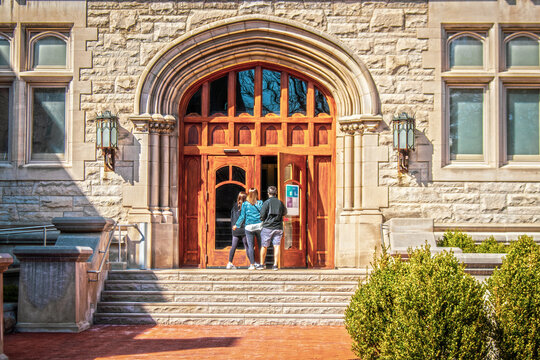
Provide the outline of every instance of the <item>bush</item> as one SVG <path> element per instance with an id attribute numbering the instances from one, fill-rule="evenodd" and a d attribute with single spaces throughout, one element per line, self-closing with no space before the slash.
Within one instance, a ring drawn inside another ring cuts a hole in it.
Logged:
<path id="1" fill-rule="evenodd" d="M 464 253 L 469 253 L 476 252 L 475 244 L 471 236 L 467 234 L 460 231 L 451 231 L 449 230 L 444 233 L 443 238 L 439 241 L 438 246 L 447 247 L 457 247 L 462 249 Z"/>
<path id="2" fill-rule="evenodd" d="M 374 359 L 482 359 L 487 355 L 489 324 L 483 304 L 483 286 L 464 272 L 463 267 L 451 253 L 443 252 L 432 257 L 428 245 L 427 247 L 409 253 L 409 262 L 403 262 L 399 259 L 394 259 L 385 253 L 373 263 L 373 273 L 365 284 L 360 284 L 345 313 L 345 325 L 353 340 L 353 350 L 358 357 L 365 360 Z"/>
<path id="3" fill-rule="evenodd" d="M 513 243 L 500 268 L 494 272 L 487 282 L 494 311 L 495 320 L 497 324 L 496 337 L 502 359 L 540 359 L 540 250 L 531 237 L 523 235 L 518 238 L 517 242 Z"/>
<path id="4" fill-rule="evenodd" d="M 476 252 L 481 253 L 506 253 L 508 250 L 508 246 L 507 246 L 496 241 L 494 237 L 490 236 L 481 243 L 480 245 L 476 246 Z"/>
<path id="5" fill-rule="evenodd" d="M 456 247 L 461 248 L 464 253 L 506 253 L 508 246 L 497 242 L 493 236 L 491 236 L 486 239 L 479 245 L 475 245 L 475 243 L 471 236 L 460 231 L 452 231 L 448 230 L 443 234 L 443 238 L 438 242 L 438 246 L 445 247 Z"/>

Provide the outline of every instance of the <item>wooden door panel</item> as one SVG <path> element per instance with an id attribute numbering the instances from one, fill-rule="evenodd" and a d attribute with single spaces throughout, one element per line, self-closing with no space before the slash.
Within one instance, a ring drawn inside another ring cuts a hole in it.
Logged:
<path id="1" fill-rule="evenodd" d="M 186 230 L 184 236 L 184 247 L 185 251 L 184 258 L 184 264 L 193 266 L 199 264 L 199 259 L 200 255 L 199 250 L 200 237 L 199 226 L 199 206 L 202 202 L 201 195 L 201 158 L 197 156 L 186 157 L 184 162 L 185 166 L 185 179 L 184 183 L 185 189 L 185 218 Z"/>
<path id="2" fill-rule="evenodd" d="M 311 218 L 315 219 L 316 226 L 315 233 L 316 242 L 314 240 L 314 261 L 313 266 L 318 267 L 328 267 L 333 266 L 330 250 L 333 243 L 333 232 L 329 225 L 333 216 L 334 206 L 332 167 L 332 158 L 328 156 L 317 156 L 314 160 L 314 192 L 313 196 L 315 199 L 313 206 L 309 209 L 314 213 Z"/>
<path id="3" fill-rule="evenodd" d="M 306 251 L 307 247 L 306 240 L 306 216 L 307 212 L 306 205 L 307 175 L 306 170 L 306 156 L 280 153 L 278 157 L 278 168 L 279 190 L 280 198 L 288 208 L 289 213 L 284 220 L 284 236 L 281 244 L 280 265 L 285 268 L 290 267 L 306 267 Z M 294 215 L 286 202 L 286 185 L 295 185 L 299 186 L 299 211 L 298 215 Z"/>
<path id="4" fill-rule="evenodd" d="M 208 223 L 207 244 L 208 266 L 213 267 L 221 267 L 227 264 L 232 239 L 232 235 L 230 231 L 230 210 L 239 191 L 244 191 L 253 186 L 254 172 L 254 160 L 252 156 L 210 156 L 208 159 L 208 201 L 206 206 Z M 245 266 L 249 265 L 246 255 L 246 251 L 242 249 L 237 249 L 234 258 L 234 262 L 236 266 Z M 230 190 L 234 191 L 234 199 L 229 199 L 230 204 L 220 202 L 222 198 L 219 192 L 229 186 Z M 225 237 L 228 245 L 224 247 L 222 242 L 216 241 L 218 235 L 220 240 Z M 246 172 L 244 176 L 239 175 L 242 171 L 237 169 L 242 169 Z M 221 173 L 219 177 L 215 176 L 218 169 Z M 224 219 L 229 215 L 229 223 Z M 227 228 L 223 228 L 223 223 L 227 223 Z M 243 178 L 245 184 L 241 183 Z M 224 169 L 229 169 L 223 173 Z M 218 205 L 220 212 L 217 211 Z M 225 179 L 224 173 L 227 174 Z"/>

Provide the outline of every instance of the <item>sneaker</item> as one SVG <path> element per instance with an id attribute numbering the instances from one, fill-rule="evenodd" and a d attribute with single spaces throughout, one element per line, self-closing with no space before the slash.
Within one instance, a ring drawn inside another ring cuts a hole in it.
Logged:
<path id="1" fill-rule="evenodd" d="M 258 264 L 254 267 L 258 270 L 262 270 L 265 269 L 265 266 L 260 264 Z"/>
<path id="2" fill-rule="evenodd" d="M 279 270 L 278 266 L 277 265 L 273 265 L 273 266 L 272 270 L 276 271 Z"/>
<path id="3" fill-rule="evenodd" d="M 252 263 L 248 268 L 248 270 L 255 270 L 255 267 Z"/>
<path id="4" fill-rule="evenodd" d="M 226 269 L 230 270 L 232 269 L 236 269 L 236 265 L 235 267 L 231 262 L 229 262 L 226 267 Z"/>

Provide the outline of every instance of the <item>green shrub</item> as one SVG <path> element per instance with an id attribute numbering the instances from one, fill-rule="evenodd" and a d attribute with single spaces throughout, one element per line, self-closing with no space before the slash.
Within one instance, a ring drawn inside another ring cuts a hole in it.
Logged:
<path id="1" fill-rule="evenodd" d="M 495 320 L 497 324 L 496 333 L 496 338 L 502 359 L 540 359 L 540 250 L 531 237 L 522 235 L 513 243 L 500 268 L 496 270 L 487 282 L 491 302 L 493 306 Z"/>
<path id="2" fill-rule="evenodd" d="M 444 234 L 442 239 L 439 241 L 438 246 L 447 247 L 457 247 L 462 249 L 466 253 L 470 253 L 475 252 L 476 249 L 475 244 L 471 236 L 458 230 L 454 231 L 447 230 Z"/>
<path id="3" fill-rule="evenodd" d="M 353 350 L 358 357 L 365 360 L 374 359 L 483 359 L 487 353 L 489 324 L 483 304 L 483 287 L 473 278 L 465 273 L 462 266 L 452 254 L 444 252 L 431 257 L 429 246 L 422 249 L 411 251 L 409 262 L 403 262 L 399 259 L 394 259 L 385 253 L 373 263 L 373 273 L 365 284 L 360 284 L 345 313 L 345 325 L 353 340 Z"/>
<path id="4" fill-rule="evenodd" d="M 481 253 L 506 253 L 509 247 L 497 242 L 493 236 L 490 236 L 479 244 L 476 248 L 476 252 Z"/>

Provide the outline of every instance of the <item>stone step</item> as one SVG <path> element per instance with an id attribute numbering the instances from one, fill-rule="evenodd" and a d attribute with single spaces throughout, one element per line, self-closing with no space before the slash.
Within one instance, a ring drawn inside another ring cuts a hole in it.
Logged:
<path id="1" fill-rule="evenodd" d="M 101 302 L 98 306 L 97 313 L 146 313 L 154 315 L 170 313 L 177 314 L 179 313 L 190 314 L 204 313 L 209 314 L 343 314 L 348 304 L 349 303 L 296 303 L 262 302 L 182 302 L 152 303 L 130 302 Z"/>
<path id="2" fill-rule="evenodd" d="M 137 291 L 102 291 L 102 301 L 107 302 L 158 302 L 162 303 L 173 302 L 237 302 L 272 303 L 284 302 L 289 303 L 293 302 L 304 303 L 348 303 L 354 292 L 292 292 L 242 291 L 215 291 L 211 292 L 203 291 L 147 291 L 143 292 Z"/>
<path id="3" fill-rule="evenodd" d="M 366 270 L 290 270 L 270 271 L 266 270 L 258 271 L 251 271 L 243 269 L 235 270 L 212 269 L 208 270 L 190 269 L 181 269 L 177 270 L 119 270 L 109 271 L 108 280 L 166 280 L 189 281 L 353 281 L 364 280 L 368 274 Z"/>
<path id="4" fill-rule="evenodd" d="M 112 291 L 168 291 L 172 290 L 183 291 L 262 291 L 272 292 L 293 291 L 303 291 L 308 292 L 317 291 L 350 292 L 355 290 L 357 286 L 357 282 L 337 281 L 181 281 L 171 280 L 167 281 L 143 280 L 107 280 L 105 284 L 105 290 Z"/>
<path id="5" fill-rule="evenodd" d="M 173 313 L 168 314 L 164 313 L 157 314 L 139 313 L 96 313 L 93 321 L 97 324 L 121 324 L 125 325 L 146 324 L 187 325 L 302 325 L 306 326 L 311 325 L 339 325 L 343 324 L 344 314 L 211 314 L 205 313 L 195 314 Z"/>

